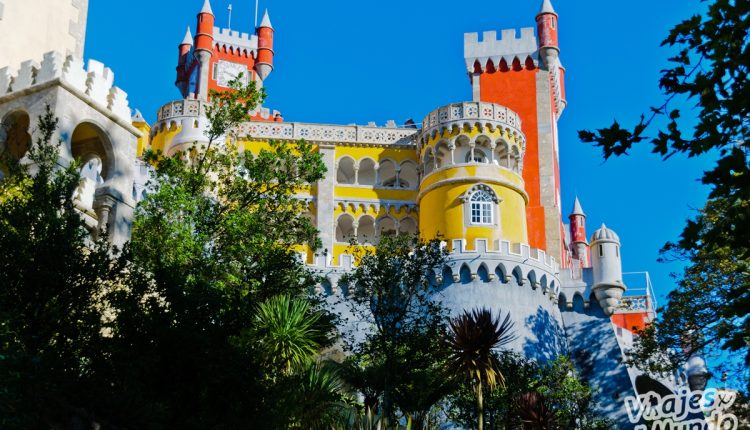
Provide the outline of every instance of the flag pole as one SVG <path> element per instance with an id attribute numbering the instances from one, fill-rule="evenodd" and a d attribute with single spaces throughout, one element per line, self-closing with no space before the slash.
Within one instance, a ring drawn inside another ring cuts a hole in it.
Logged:
<path id="1" fill-rule="evenodd" d="M 255 3 L 255 24 L 254 24 L 257 29 L 258 22 L 257 24 L 258 16 L 258 6 L 259 0 L 256 0 Z"/>

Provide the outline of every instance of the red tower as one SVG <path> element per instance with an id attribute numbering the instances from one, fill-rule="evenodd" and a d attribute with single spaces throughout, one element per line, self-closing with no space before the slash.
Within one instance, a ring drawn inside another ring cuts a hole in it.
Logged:
<path id="1" fill-rule="evenodd" d="M 536 18 L 538 39 L 533 28 L 521 28 L 519 37 L 515 29 L 503 30 L 499 39 L 494 31 L 484 32 L 481 42 L 477 33 L 465 34 L 465 58 L 473 89 L 473 100 L 496 103 L 508 107 L 519 114 L 526 139 L 526 147 L 523 165 L 523 176 L 529 199 L 526 210 L 529 242 L 532 247 L 545 250 L 559 261 L 566 265 L 565 234 L 561 209 L 557 122 L 566 106 L 564 87 L 564 71 L 559 60 L 558 31 L 558 17 L 549 0 L 544 0 L 539 13 Z"/>
<path id="2" fill-rule="evenodd" d="M 256 70 L 261 80 L 265 80 L 273 69 L 273 59 L 274 55 L 273 46 L 274 30 L 271 24 L 267 9 L 261 23 L 257 30 L 258 40 L 258 55 L 257 59 Z"/>
<path id="3" fill-rule="evenodd" d="M 272 71 L 274 55 L 273 46 L 274 32 L 267 10 L 263 17 L 261 23 L 252 35 L 227 28 L 214 27 L 215 18 L 211 8 L 210 0 L 205 0 L 202 10 L 197 16 L 197 31 L 193 42 L 189 27 L 184 40 L 179 46 L 179 52 L 176 85 L 184 98 L 196 98 L 206 101 L 211 90 L 223 91 L 230 87 L 229 83 L 241 76 L 245 82 L 254 81 L 261 88 L 265 80 Z M 283 121 L 281 114 L 261 108 L 251 114 L 254 120 Z"/>
<path id="4" fill-rule="evenodd" d="M 571 248 L 573 259 L 579 261 L 581 268 L 591 267 L 590 261 L 590 251 L 586 231 L 586 216 L 582 209 L 578 198 L 576 197 L 573 211 L 569 216 L 570 226 Z"/>

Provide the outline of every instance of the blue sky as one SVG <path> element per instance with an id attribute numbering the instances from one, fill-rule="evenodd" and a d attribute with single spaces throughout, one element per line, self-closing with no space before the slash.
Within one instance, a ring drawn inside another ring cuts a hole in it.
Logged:
<path id="1" fill-rule="evenodd" d="M 698 182 L 702 172 L 710 167 L 710 160 L 677 156 L 664 163 L 645 143 L 628 156 L 604 162 L 598 149 L 579 142 L 576 130 L 608 126 L 614 118 L 631 125 L 648 106 L 662 104 L 657 82 L 670 51 L 658 46 L 674 23 L 703 10 L 698 0 L 634 0 L 615 2 L 580 0 L 552 0 L 560 18 L 561 59 L 566 68 L 568 107 L 560 121 L 560 147 L 564 214 L 570 212 L 574 196 L 579 196 L 587 216 L 589 236 L 603 221 L 621 236 L 624 271 L 650 271 L 659 297 L 675 287 L 669 273 L 680 269 L 679 264 L 657 264 L 658 250 L 666 242 L 677 238 L 685 222 L 704 201 L 708 190 Z M 477 0 L 470 2 L 436 0 L 324 1 L 261 0 L 260 9 L 268 8 L 275 30 L 275 69 L 266 82 L 269 96 L 265 105 L 282 112 L 286 120 L 340 124 L 416 120 L 441 105 L 471 99 L 471 89 L 463 60 L 463 33 L 533 26 L 541 0 Z M 177 48 L 188 24 L 195 28 L 195 17 L 204 0 L 90 1 L 86 56 L 103 62 L 114 70 L 116 84 L 128 93 L 131 106 L 140 109 L 150 122 L 160 106 L 180 97 L 174 85 Z M 218 24 L 226 27 L 228 3 L 233 3 L 232 29 L 249 32 L 253 28 L 254 1 L 211 0 Z"/>

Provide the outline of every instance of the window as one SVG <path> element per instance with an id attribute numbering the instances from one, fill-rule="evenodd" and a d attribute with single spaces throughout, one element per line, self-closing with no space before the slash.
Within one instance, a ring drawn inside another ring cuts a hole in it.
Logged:
<path id="1" fill-rule="evenodd" d="M 473 152 L 473 158 L 471 152 L 467 153 L 465 160 L 466 163 L 470 163 L 472 162 L 476 163 L 485 164 L 487 163 L 487 157 L 483 151 L 476 149 Z"/>
<path id="2" fill-rule="evenodd" d="M 604 255 L 603 245 L 599 245 L 599 256 L 601 257 L 605 256 Z"/>
<path id="3" fill-rule="evenodd" d="M 471 224 L 488 225 L 493 224 L 493 207 L 494 199 L 486 190 L 480 190 L 473 194 L 470 201 L 471 215 Z"/>

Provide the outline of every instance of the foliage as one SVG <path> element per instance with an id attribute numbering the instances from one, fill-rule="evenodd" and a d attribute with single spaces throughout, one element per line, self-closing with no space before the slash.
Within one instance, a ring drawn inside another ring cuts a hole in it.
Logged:
<path id="1" fill-rule="evenodd" d="M 326 340 L 325 333 L 320 333 L 317 326 L 321 318 L 321 313 L 312 311 L 310 302 L 300 298 L 291 298 L 285 295 L 280 295 L 271 298 L 260 304 L 256 310 L 255 325 L 251 328 L 254 332 L 251 337 L 258 343 L 257 348 L 262 355 L 261 362 L 268 369 L 279 369 L 288 376 L 294 370 L 306 364 L 317 354 L 321 346 Z M 320 376 L 320 372 L 314 372 L 313 376 Z"/>
<path id="2" fill-rule="evenodd" d="M 98 384 L 91 362 L 102 349 L 102 297 L 117 286 L 123 266 L 117 258 L 118 250 L 108 249 L 106 233 L 92 241 L 81 217 L 73 206 L 73 194 L 79 183 L 79 163 L 74 162 L 64 168 L 57 165 L 60 143 L 53 141 L 57 120 L 48 107 L 46 113 L 39 118 L 35 142 L 28 151 L 29 163 L 2 156 L 9 173 L 0 185 L 0 310 L 0 428 L 47 428 L 72 425 L 75 419 L 82 419 L 85 412 L 79 408 L 87 402 L 87 393 Z"/>
<path id="3" fill-rule="evenodd" d="M 145 157 L 155 168 L 147 197 L 136 210 L 132 236 L 133 266 L 126 287 L 109 298 L 119 313 L 109 326 L 112 332 L 110 358 L 102 370 L 111 380 L 108 390 L 113 393 L 97 405 L 117 422 L 128 426 L 152 428 L 245 428 L 250 427 L 285 428 L 300 414 L 295 405 L 285 407 L 277 400 L 298 392 L 298 372 L 304 372 L 308 361 L 331 342 L 332 318 L 306 297 L 317 281 L 296 254 L 297 245 L 307 243 L 315 247 L 315 231 L 305 216 L 307 205 L 295 197 L 296 192 L 321 178 L 324 168 L 319 156 L 305 141 L 292 145 L 273 141 L 256 155 L 237 146 L 233 131 L 261 97 L 252 84 L 244 87 L 235 82 L 233 91 L 213 94 L 206 112 L 209 121 L 207 145 L 193 147 L 170 157 L 148 152 Z"/>
<path id="4" fill-rule="evenodd" d="M 500 320 L 501 316 L 494 318 L 490 309 L 485 308 L 468 311 L 450 320 L 448 342 L 451 350 L 450 361 L 450 368 L 459 375 L 463 375 L 475 385 L 477 402 L 478 429 L 483 430 L 484 423 L 483 385 L 492 390 L 496 385 L 504 386 L 504 375 L 500 372 L 497 358 L 493 351 L 517 339 L 512 331 L 514 325 L 508 313 L 502 324 Z"/>
<path id="5" fill-rule="evenodd" d="M 702 181 L 711 187 L 708 201 L 696 217 L 688 222 L 677 243 L 668 243 L 663 250 L 664 258 L 677 258 L 689 262 L 658 321 L 643 333 L 632 361 L 650 370 L 675 369 L 700 348 L 717 356 L 720 348 L 744 355 L 744 370 L 750 366 L 750 320 L 748 316 L 750 283 L 750 170 L 748 146 L 750 139 L 750 34 L 750 2 L 737 0 L 709 0 L 705 16 L 696 15 L 676 25 L 662 44 L 679 49 L 678 53 L 669 59 L 671 66 L 662 72 L 660 86 L 666 98 L 663 105 L 652 109 L 648 118 L 644 117 L 631 129 L 623 128 L 616 121 L 612 126 L 594 131 L 579 131 L 580 137 L 601 147 L 605 157 L 624 154 L 635 144 L 650 140 L 654 152 L 667 158 L 679 152 L 692 156 L 718 156 L 714 168 L 704 173 Z M 696 106 L 686 120 L 674 104 L 681 99 Z M 652 138 L 646 135 L 656 120 L 665 122 Z"/>
<path id="6" fill-rule="evenodd" d="M 573 429 L 604 430 L 612 427 L 609 422 L 596 416 L 592 409 L 593 405 L 591 389 L 578 377 L 570 360 L 563 356 L 550 363 L 541 365 L 514 352 L 504 351 L 496 354 L 500 372 L 505 375 L 505 386 L 496 385 L 493 390 L 483 386 L 485 402 L 485 428 L 489 430 L 514 429 L 529 426 L 532 416 L 545 419 L 547 424 L 553 424 L 552 429 Z M 476 428 L 478 418 L 476 404 L 476 387 L 470 384 L 464 384 L 450 399 L 449 418 L 466 429 Z"/>
<path id="7" fill-rule="evenodd" d="M 381 411 L 384 419 L 395 423 L 398 415 L 412 419 L 416 428 L 434 415 L 433 407 L 451 390 L 452 382 L 446 371 L 447 350 L 441 340 L 445 322 L 445 313 L 440 303 L 434 300 L 434 274 L 444 265 L 446 253 L 439 241 L 423 242 L 412 236 L 401 235 L 394 237 L 383 237 L 375 251 L 359 248 L 355 250 L 359 264 L 355 270 L 342 278 L 341 283 L 348 285 L 351 293 L 349 303 L 355 316 L 372 325 L 362 342 L 353 342 L 354 354 L 348 359 L 347 378 L 353 386 L 365 395 L 365 406 Z"/>

